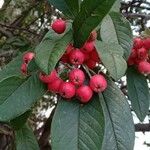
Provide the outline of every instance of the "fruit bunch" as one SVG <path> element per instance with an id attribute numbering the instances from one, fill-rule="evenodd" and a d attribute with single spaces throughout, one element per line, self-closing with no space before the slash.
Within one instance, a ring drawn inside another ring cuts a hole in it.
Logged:
<path id="1" fill-rule="evenodd" d="M 128 64 L 129 66 L 131 65 L 135 65 L 140 73 L 144 74 L 148 74 L 146 75 L 150 74 L 150 57 L 149 53 L 150 47 L 150 38 L 142 38 L 138 37 L 134 39 L 134 42 L 131 54 L 128 60 Z"/>
<path id="2" fill-rule="evenodd" d="M 100 59 L 96 50 L 94 41 L 95 41 L 97 37 L 97 34 L 94 30 L 90 35 L 88 39 L 83 46 L 79 49 L 80 48 L 75 48 L 72 43 L 68 43 L 68 45 L 65 52 L 61 58 L 60 59 L 60 65 L 62 65 L 67 68 L 67 79 L 63 80 L 61 77 L 60 73 L 60 69 L 59 67 L 55 69 L 48 75 L 45 74 L 41 72 L 39 75 L 40 80 L 44 83 L 47 84 L 48 90 L 49 91 L 58 94 L 64 98 L 70 100 L 74 97 L 76 96 L 82 103 L 86 103 L 90 101 L 94 92 L 98 93 L 99 92 L 103 92 L 107 87 L 107 82 L 104 76 L 105 75 L 94 73 L 92 76 L 88 70 L 88 74 L 87 71 L 89 68 L 91 71 L 97 66 L 95 65 L 100 63 Z M 21 72 L 26 75 L 27 73 L 27 68 L 29 63 L 35 56 L 35 54 L 31 52 L 28 52 L 24 54 L 23 59 L 23 63 L 21 67 Z M 58 19 L 51 26 L 54 31 L 58 34 L 62 34 L 66 29 L 66 22 L 60 19 Z"/>

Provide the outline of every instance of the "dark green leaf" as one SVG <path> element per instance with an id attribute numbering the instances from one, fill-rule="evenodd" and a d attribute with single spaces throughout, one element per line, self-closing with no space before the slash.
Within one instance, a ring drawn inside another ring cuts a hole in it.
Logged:
<path id="1" fill-rule="evenodd" d="M 52 138 L 52 149 L 55 150 L 100 150 L 102 145 L 103 137 L 104 125 L 104 121 L 103 114 L 98 95 L 94 95 L 92 102 L 89 103 L 85 105 L 80 104 L 77 102 L 59 101 L 52 123 L 52 128 L 51 132 Z"/>
<path id="2" fill-rule="evenodd" d="M 16 145 L 16 150 L 39 150 L 39 147 L 36 139 L 33 133 L 32 134 L 32 130 L 27 126 L 23 126 L 20 130 L 15 131 Z"/>
<path id="3" fill-rule="evenodd" d="M 64 13 L 62 14 L 64 14 L 68 17 L 73 19 L 73 17 L 74 19 L 79 11 L 79 1 L 81 0 L 48 0 L 50 3 L 51 4 L 58 9 Z"/>
<path id="4" fill-rule="evenodd" d="M 12 61 L 7 65 L 0 71 L 0 81 L 2 81 L 2 80 L 12 76 L 21 76 L 21 72 L 20 69 L 22 62 L 22 55 L 19 56 Z"/>
<path id="5" fill-rule="evenodd" d="M 36 49 L 35 52 L 36 52 L 36 56 L 35 60 L 37 64 L 40 68 L 41 70 L 47 74 L 49 74 L 55 67 L 57 63 L 65 51 L 66 47 L 72 40 L 72 32 L 70 29 L 68 32 L 68 30 L 63 34 L 60 35 L 55 33 L 54 31 L 50 30 L 44 38 L 44 39 Z"/>
<path id="6" fill-rule="evenodd" d="M 134 145 L 135 133 L 134 129 L 134 125 L 130 109 L 129 105 L 126 98 L 125 97 L 121 91 L 115 84 L 114 82 L 110 81 L 108 81 L 108 87 L 100 97 L 101 103 L 102 101 L 102 106 L 104 111 L 105 121 L 105 133 L 102 150 L 133 150 Z"/>
<path id="7" fill-rule="evenodd" d="M 30 77 L 21 84 L 18 84 L 18 87 L 15 86 L 15 88 L 13 87 L 15 90 L 10 89 L 8 90 L 7 86 L 2 88 L 1 91 L 5 93 L 3 102 L 0 106 L 0 121 L 9 121 L 21 115 L 31 108 L 34 103 L 43 96 L 43 95 L 46 91 L 46 89 L 45 85 L 42 84 L 37 75 L 34 74 L 34 75 Z M 11 81 L 14 83 L 15 83 L 15 81 Z M 7 84 L 10 85 L 10 83 Z M 1 100 L 3 98 L 2 96 Z M 9 77 L 8 79 L 10 80 Z M 1 84 L 0 86 L 1 88 Z M 7 92 L 6 90 L 7 88 Z M 1 94 L 0 96 L 1 98 Z"/>
<path id="8" fill-rule="evenodd" d="M 116 1 L 112 7 L 110 11 L 111 13 L 111 11 L 116 12 L 120 12 L 121 2 L 121 0 L 116 0 Z"/>
<path id="9" fill-rule="evenodd" d="M 92 30 L 98 26 L 102 20 L 107 14 L 110 10 L 112 6 L 116 0 L 84 0 L 81 4 L 81 9 L 79 13 L 75 19 L 73 23 L 74 35 L 74 43 L 76 47 L 81 47 L 87 39 L 89 36 Z"/>
<path id="10" fill-rule="evenodd" d="M 18 88 L 19 87 L 25 82 L 25 79 L 22 79 L 18 77 L 13 76 L 15 77 L 10 77 L 5 79 L 0 82 L 0 105 L 2 105 L 13 92 L 14 94 L 14 90 L 15 92 Z"/>
<path id="11" fill-rule="evenodd" d="M 132 31 L 129 22 L 119 13 L 115 12 L 111 12 L 104 20 L 102 23 L 101 28 L 101 34 L 100 32 L 101 37 L 104 42 L 108 42 L 117 43 L 121 45 L 124 50 L 124 56 L 127 60 L 128 59 L 132 46 L 133 40 Z"/>
<path id="12" fill-rule="evenodd" d="M 31 113 L 30 109 L 29 111 L 26 112 L 20 116 L 10 121 L 10 123 L 13 128 L 13 129 L 18 130 L 24 126 L 28 118 Z"/>
<path id="13" fill-rule="evenodd" d="M 140 120 L 142 122 L 145 118 L 148 113 L 149 109 L 149 105 L 150 101 L 149 92 L 148 83 L 147 85 L 146 77 L 138 72 L 135 68 L 131 67 L 130 67 L 127 72 L 127 83 L 128 95 L 131 102 L 132 107 L 135 112 L 137 116 Z"/>
<path id="14" fill-rule="evenodd" d="M 109 72 L 111 76 L 112 77 L 117 81 L 119 79 L 125 74 L 127 68 L 127 64 L 125 60 L 124 60 L 122 56 L 123 56 L 123 50 L 121 46 L 115 43 L 106 43 L 99 41 L 97 41 L 96 44 L 97 49 L 101 59 L 104 65 Z"/>
<path id="15" fill-rule="evenodd" d="M 39 69 L 36 63 L 35 64 L 35 59 L 33 59 L 28 65 L 28 69 L 27 67 L 28 71 L 29 74 L 38 70 Z"/>

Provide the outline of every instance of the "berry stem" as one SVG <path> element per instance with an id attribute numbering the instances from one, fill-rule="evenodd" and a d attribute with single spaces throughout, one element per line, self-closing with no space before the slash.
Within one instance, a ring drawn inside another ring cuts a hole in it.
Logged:
<path id="1" fill-rule="evenodd" d="M 88 68 L 84 65 L 82 65 L 82 66 L 86 72 L 89 76 L 91 79 L 92 75 L 90 73 Z"/>

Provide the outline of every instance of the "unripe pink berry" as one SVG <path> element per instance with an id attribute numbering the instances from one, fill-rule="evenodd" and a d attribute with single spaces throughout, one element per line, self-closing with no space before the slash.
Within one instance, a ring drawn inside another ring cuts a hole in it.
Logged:
<path id="1" fill-rule="evenodd" d="M 103 92 L 107 87 L 107 82 L 105 78 L 103 77 L 105 76 L 99 75 L 98 74 L 93 76 L 92 76 L 90 80 L 90 86 L 93 91 L 98 93 L 99 92 Z"/>
<path id="2" fill-rule="evenodd" d="M 138 69 L 140 73 L 146 74 L 150 74 L 150 63 L 149 63 L 145 61 L 141 61 L 138 66 Z"/>
<path id="3" fill-rule="evenodd" d="M 70 62 L 74 65 L 79 65 L 83 64 L 84 60 L 84 54 L 78 49 L 71 51 L 69 57 Z"/>
<path id="4" fill-rule="evenodd" d="M 39 75 L 40 80 L 45 83 L 51 83 L 57 79 L 58 79 L 58 75 L 56 71 L 57 70 L 54 70 L 48 75 L 41 73 Z"/>
<path id="5" fill-rule="evenodd" d="M 60 87 L 60 88 L 59 92 L 62 97 L 69 99 L 73 97 L 74 95 L 75 97 L 75 92 L 76 90 L 74 85 L 70 82 L 63 82 Z"/>
<path id="6" fill-rule="evenodd" d="M 54 82 L 48 83 L 48 89 L 50 92 L 59 93 L 60 87 L 63 82 L 63 80 L 59 78 L 56 79 L 52 81 Z"/>
<path id="7" fill-rule="evenodd" d="M 70 71 L 69 76 L 70 83 L 71 81 L 74 85 L 78 86 L 80 86 L 84 83 L 85 77 L 84 72 L 82 70 L 78 69 L 72 69 L 74 70 Z"/>
<path id="8" fill-rule="evenodd" d="M 56 33 L 60 34 L 64 33 L 64 32 L 66 28 L 66 22 L 61 19 L 56 19 L 58 20 L 54 21 L 53 25 L 52 23 L 52 28 Z"/>
<path id="9" fill-rule="evenodd" d="M 79 99 L 82 103 L 86 103 L 90 101 L 92 97 L 93 93 L 93 92 L 89 86 L 85 85 L 84 85 L 80 87 L 76 90 L 76 94 Z"/>
<path id="10" fill-rule="evenodd" d="M 35 54 L 32 52 L 28 52 L 24 54 L 23 57 L 23 62 L 27 64 L 35 57 Z"/>

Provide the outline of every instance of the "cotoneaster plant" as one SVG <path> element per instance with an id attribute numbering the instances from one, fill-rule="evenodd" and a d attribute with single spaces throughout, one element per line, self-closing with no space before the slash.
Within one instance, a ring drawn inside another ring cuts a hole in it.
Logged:
<path id="1" fill-rule="evenodd" d="M 27 51 L 20 56 L 1 71 L 0 76 L 0 121 L 7 123 L 13 127 L 17 150 L 23 150 L 24 148 L 37 150 L 40 149 L 33 134 L 27 126 L 29 117 L 33 107 L 37 101 L 44 96 L 51 95 L 55 98 L 54 107 L 51 114 L 51 118 L 46 126 L 50 128 L 49 143 L 51 146 L 52 150 L 133 150 L 134 146 L 135 134 L 133 118 L 131 112 L 131 108 L 142 123 L 149 111 L 149 90 L 147 80 L 149 80 L 150 68 L 150 57 L 149 53 L 150 47 L 150 35 L 145 36 L 143 34 L 133 39 L 132 31 L 129 22 L 115 9 L 118 1 L 114 0 L 105 0 L 101 1 L 95 0 L 85 0 L 81 1 L 71 0 L 62 0 L 61 2 L 57 0 L 48 0 L 51 6 L 59 11 L 61 15 L 56 19 L 52 18 L 52 22 L 50 23 L 49 30 L 38 45 Z M 127 81 L 127 91 L 120 84 L 122 78 Z"/>

